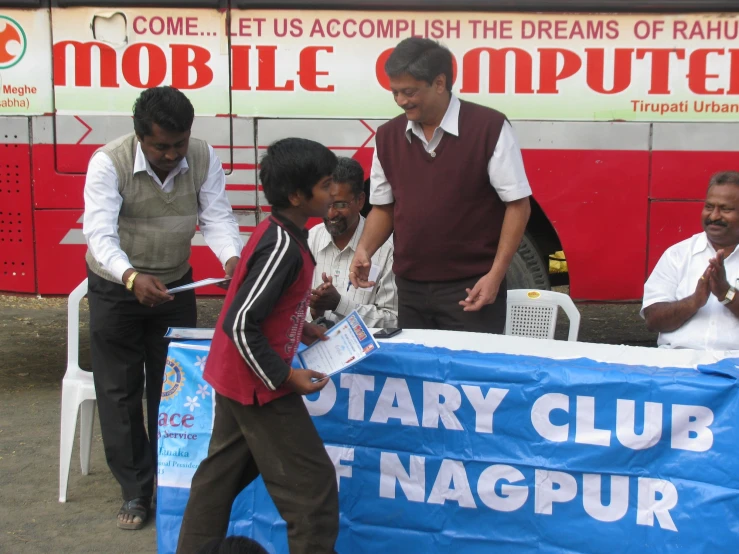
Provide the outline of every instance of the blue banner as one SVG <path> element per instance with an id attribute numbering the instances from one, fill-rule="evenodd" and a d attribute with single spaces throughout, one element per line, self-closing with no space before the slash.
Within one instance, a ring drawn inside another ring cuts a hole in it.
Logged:
<path id="1" fill-rule="evenodd" d="M 182 487 L 189 488 L 192 478 L 201 460 L 206 457 L 212 429 L 214 412 L 213 389 L 202 377 L 209 350 L 210 341 L 171 342 L 165 369 L 160 407 L 158 441 L 159 446 L 158 459 L 158 485 L 168 487 Z"/>
<path id="2" fill-rule="evenodd" d="M 737 393 L 737 359 L 694 370 L 619 365 L 583 359 L 562 361 L 536 357 L 490 354 L 387 343 L 377 353 L 332 379 L 324 391 L 305 400 L 337 470 L 342 524 L 336 551 L 340 553 L 486 553 L 498 548 L 503 552 L 734 552 L 739 544 L 739 397 Z M 208 431 L 200 426 L 212 421 L 212 393 L 202 378 L 203 343 L 172 344 L 169 362 L 184 371 L 183 391 L 162 402 L 157 527 L 160 554 L 174 552 L 193 466 L 204 457 Z M 233 507 L 230 532 L 254 537 L 271 552 L 288 553 L 284 527 L 260 480 L 244 490 Z M 190 414 L 188 432 L 171 432 L 173 414 Z"/>

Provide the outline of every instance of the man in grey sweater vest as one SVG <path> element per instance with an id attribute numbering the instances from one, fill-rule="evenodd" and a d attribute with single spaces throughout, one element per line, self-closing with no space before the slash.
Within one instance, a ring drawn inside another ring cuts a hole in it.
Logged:
<path id="1" fill-rule="evenodd" d="M 183 93 L 168 86 L 144 90 L 133 107 L 134 133 L 121 137 L 99 149 L 90 160 L 84 192 L 85 206 L 83 232 L 86 237 L 92 366 L 107 463 L 121 486 L 124 503 L 116 517 L 119 529 L 140 529 L 149 517 L 156 471 L 158 415 L 168 344 L 163 337 L 168 327 L 195 327 L 197 315 L 194 291 L 169 295 L 167 289 L 192 282 L 192 272 L 189 262 L 191 242 L 198 224 L 206 242 L 216 255 L 229 276 L 233 274 L 243 243 L 225 191 L 225 177 L 220 161 L 209 144 L 189 136 L 195 109 Z M 144 389 L 147 397 L 147 422 L 145 428 L 142 401 Z"/>

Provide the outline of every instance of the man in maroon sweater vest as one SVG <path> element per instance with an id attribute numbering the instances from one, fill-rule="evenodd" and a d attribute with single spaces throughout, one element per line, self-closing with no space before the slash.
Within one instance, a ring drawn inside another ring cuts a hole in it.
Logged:
<path id="1" fill-rule="evenodd" d="M 226 535 L 233 501 L 248 484 L 261 474 L 267 489 L 287 527 L 290 554 L 332 554 L 338 531 L 338 496 L 335 470 L 300 396 L 321 390 L 328 382 L 321 373 L 310 370 L 293 370 L 290 366 L 301 339 L 305 344 L 323 337 L 323 327 L 305 322 L 315 263 L 308 246 L 305 225 L 309 217 L 326 217 L 337 190 L 331 176 L 337 162 L 336 156 L 319 143 L 303 139 L 285 139 L 272 144 L 261 161 L 260 178 L 268 201 L 272 204 L 272 215 L 258 226 L 242 252 L 220 314 L 203 377 L 215 390 L 215 419 L 208 454 L 194 475 L 179 537 L 178 554 L 197 553 L 207 541 Z"/>
<path id="2" fill-rule="evenodd" d="M 359 287 L 371 285 L 367 280 L 372 255 L 394 231 L 395 254 L 393 267 L 398 290 L 398 322 L 400 327 L 503 333 L 505 325 L 506 299 L 505 275 L 521 241 L 530 213 L 530 189 L 519 149 L 510 124 L 501 112 L 461 100 L 452 94 L 452 55 L 448 49 L 431 40 L 413 37 L 400 42 L 386 62 L 385 67 L 395 101 L 406 112 L 378 128 L 371 174 L 371 201 L 373 208 L 369 215 L 350 270 L 352 283 Z"/>

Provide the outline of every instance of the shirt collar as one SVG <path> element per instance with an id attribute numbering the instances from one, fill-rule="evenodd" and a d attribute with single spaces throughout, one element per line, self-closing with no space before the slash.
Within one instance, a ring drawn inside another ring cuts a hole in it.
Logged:
<path id="1" fill-rule="evenodd" d="M 360 215 L 359 217 L 359 221 L 351 240 L 350 241 L 347 246 L 353 251 L 356 251 L 359 241 L 363 231 L 365 222 L 365 218 Z"/>
<path id="2" fill-rule="evenodd" d="M 460 100 L 452 93 L 450 97 L 450 102 L 439 126 L 443 131 L 455 136 L 459 136 L 459 124 Z M 411 142 L 411 134 L 414 130 L 417 132 L 423 132 L 420 123 L 408 120 L 406 128 L 406 137 L 409 142 Z"/>
<path id="3" fill-rule="evenodd" d="M 699 234 L 694 242 L 692 250 L 690 255 L 696 255 L 706 250 L 710 245 L 705 232 Z M 712 251 L 714 249 L 711 247 Z"/>
<path id="4" fill-rule="evenodd" d="M 352 251 L 355 251 L 363 231 L 365 223 L 365 218 L 360 215 L 359 218 L 359 222 L 352 237 L 347 245 Z M 317 247 L 318 251 L 321 251 L 333 244 L 333 238 L 326 229 L 324 223 L 323 226 L 322 231 L 319 235 L 317 241 Z"/>
<path id="5" fill-rule="evenodd" d="M 711 244 L 707 237 L 707 235 L 704 231 L 697 236 L 693 244 L 691 252 L 691 256 L 694 256 L 703 252 L 708 248 L 712 254 L 717 253 L 715 249 Z M 733 256 L 739 251 L 739 247 L 738 247 L 730 254 L 725 259 L 731 258 Z"/>
<path id="6" fill-rule="evenodd" d="M 144 171 L 150 175 L 154 175 L 153 169 L 142 151 L 141 144 L 137 141 L 133 172 L 135 174 Z M 175 173 L 185 173 L 190 169 L 186 158 L 183 158 L 177 167 L 170 172 L 170 174 Z"/>
<path id="7" fill-rule="evenodd" d="M 304 228 L 300 228 L 278 211 L 273 209 L 271 216 L 277 223 L 283 227 L 295 238 L 296 238 L 304 249 L 310 251 L 308 244 L 308 230 Z"/>

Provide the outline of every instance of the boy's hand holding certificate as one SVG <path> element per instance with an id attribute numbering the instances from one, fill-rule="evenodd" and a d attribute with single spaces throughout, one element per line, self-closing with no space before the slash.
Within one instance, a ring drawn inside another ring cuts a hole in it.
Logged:
<path id="1" fill-rule="evenodd" d="M 361 360 L 379 348 L 379 344 L 372 336 L 361 317 L 355 310 L 325 333 L 328 340 L 319 340 L 309 346 L 302 351 L 297 356 L 303 368 L 307 368 L 330 376 L 347 368 Z"/>
<path id="2" fill-rule="evenodd" d="M 306 369 L 295 369 L 291 368 L 290 374 L 288 378 L 285 382 L 285 386 L 291 389 L 295 392 L 301 395 L 309 395 L 319 391 L 327 384 L 326 375 L 314 370 Z"/>

